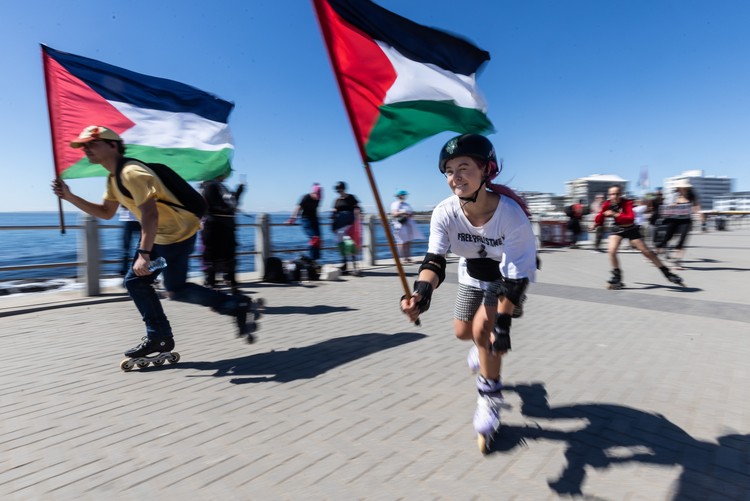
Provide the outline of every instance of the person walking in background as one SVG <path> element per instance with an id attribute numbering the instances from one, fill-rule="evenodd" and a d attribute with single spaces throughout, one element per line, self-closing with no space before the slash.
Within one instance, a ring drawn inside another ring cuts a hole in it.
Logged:
<path id="1" fill-rule="evenodd" d="M 411 241 L 424 238 L 424 236 L 413 219 L 414 211 L 410 204 L 405 201 L 409 193 L 404 190 L 400 190 L 395 194 L 396 200 L 391 204 L 390 211 L 392 218 L 392 225 L 399 255 L 407 263 L 411 263 Z"/>
<path id="2" fill-rule="evenodd" d="M 603 239 L 604 230 L 604 226 L 597 226 L 594 232 L 595 233 L 594 250 L 596 252 L 602 252 L 601 243 Z M 590 209 L 590 213 L 595 215 L 599 213 L 601 209 L 602 205 L 604 201 L 604 196 L 601 194 L 597 194 L 591 204 Z"/>
<path id="3" fill-rule="evenodd" d="M 300 224 L 303 230 L 309 239 L 309 258 L 316 263 L 320 258 L 322 244 L 320 226 L 318 214 L 318 208 L 323 196 L 322 186 L 318 183 L 314 183 L 309 193 L 303 195 L 299 202 L 292 213 L 286 224 L 294 224 L 298 217 L 300 220 Z"/>
<path id="4" fill-rule="evenodd" d="M 240 183 L 233 192 L 223 183 L 227 176 L 223 175 L 212 180 L 204 181 L 201 187 L 202 194 L 207 203 L 207 212 L 203 222 L 202 237 L 204 249 L 203 254 L 205 285 L 212 288 L 217 288 L 216 273 L 222 273 L 225 284 L 229 285 L 234 294 L 238 291 L 236 276 L 236 250 L 237 246 L 235 217 L 245 185 Z"/>
<path id="5" fill-rule="evenodd" d="M 124 277 L 130 268 L 131 264 L 134 260 L 133 256 L 134 252 L 133 245 L 133 235 L 141 233 L 141 226 L 134 214 L 124 207 L 120 207 L 118 213 L 118 217 L 122 224 L 122 248 L 123 254 L 120 275 Z"/>
<path id="6" fill-rule="evenodd" d="M 581 221 L 587 213 L 582 198 L 578 202 L 566 207 L 565 212 L 569 219 L 566 226 L 571 235 L 571 243 L 570 248 L 578 248 L 577 242 L 578 242 L 581 232 Z"/>
<path id="7" fill-rule="evenodd" d="M 74 148 L 82 148 L 89 162 L 101 165 L 109 172 L 104 196 L 101 204 L 88 201 L 72 193 L 68 185 L 58 178 L 53 181 L 53 193 L 94 217 L 111 220 L 120 205 L 125 206 L 136 216 L 142 226 L 140 244 L 135 262 L 124 278 L 124 285 L 142 316 L 147 332 L 139 345 L 125 352 L 126 357 L 139 358 L 155 353 L 170 352 L 175 346 L 172 329 L 153 285 L 158 274 L 163 273 L 165 289 L 171 299 L 206 306 L 221 314 L 235 317 L 238 333 L 251 341 L 255 322 L 248 322 L 248 313 L 251 308 L 250 299 L 240 295 L 225 294 L 186 281 L 190 255 L 194 248 L 201 221 L 196 215 L 180 206 L 179 202 L 165 186 L 161 179 L 142 161 L 125 157 L 125 146 L 121 137 L 113 131 L 103 126 L 88 126 L 70 145 Z M 151 262 L 159 257 L 165 258 L 167 264 L 166 268 L 154 270 Z M 131 196 L 126 196 L 119 186 L 116 177 L 120 179 L 121 185 Z"/>
<path id="8" fill-rule="evenodd" d="M 478 399 L 473 421 L 481 452 L 487 453 L 491 438 L 500 425 L 500 409 L 502 402 L 501 366 L 502 358 L 511 348 L 510 328 L 514 306 L 519 305 L 529 282 L 536 278 L 536 240 L 530 221 L 530 212 L 521 198 L 506 186 L 492 183 L 500 170 L 493 145 L 485 136 L 466 133 L 447 142 L 440 152 L 439 171 L 446 176 L 452 196 L 439 203 L 432 212 L 428 248 L 411 296 L 402 296 L 400 304 L 402 310 L 412 322 L 429 309 L 432 295 L 446 277 L 446 255 L 449 250 L 460 257 L 458 268 L 458 290 L 455 304 L 453 325 L 456 338 L 474 343 L 468 359 L 470 367 L 479 373 L 476 380 Z"/>
<path id="9" fill-rule="evenodd" d="M 677 269 L 684 269 L 681 264 L 684 257 L 684 247 L 688 234 L 692 227 L 692 215 L 695 213 L 700 214 L 700 204 L 691 184 L 686 180 L 680 180 L 675 188 L 675 195 L 672 203 L 662 207 L 663 223 L 665 230 L 663 236 L 656 245 L 657 249 L 657 253 L 661 254 L 665 253 L 665 249 L 674 235 L 678 235 L 678 241 L 674 247 L 675 251 L 675 265 Z"/>
<path id="10" fill-rule="evenodd" d="M 612 218 L 614 222 L 608 243 L 608 253 L 612 269 L 612 276 L 608 283 L 608 289 L 621 289 L 624 285 L 622 281 L 622 275 L 617 254 L 620 244 L 624 238 L 629 239 L 632 246 L 638 250 L 656 266 L 661 270 L 665 277 L 671 282 L 681 286 L 683 282 L 682 278 L 671 272 L 661 261 L 656 254 L 649 249 L 643 240 L 638 226 L 634 222 L 633 201 L 622 197 L 622 188 L 618 185 L 612 185 L 608 190 L 608 200 L 604 202 L 600 211 L 595 218 L 593 228 L 604 225 L 606 218 Z"/>
<path id="11" fill-rule="evenodd" d="M 352 237 L 352 230 L 357 225 L 361 211 L 358 200 L 354 195 L 346 193 L 346 185 L 342 180 L 335 185 L 334 189 L 338 195 L 333 204 L 332 219 L 332 230 L 336 237 L 337 245 L 341 254 L 343 263 L 340 268 L 343 275 L 348 275 L 348 258 L 352 257 L 354 270 L 356 270 L 356 253 L 351 253 L 351 246 L 360 244 L 356 239 Z"/>

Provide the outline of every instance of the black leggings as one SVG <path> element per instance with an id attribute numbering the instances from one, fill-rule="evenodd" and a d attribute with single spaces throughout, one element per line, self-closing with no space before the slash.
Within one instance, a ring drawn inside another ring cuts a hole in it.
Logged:
<path id="1" fill-rule="evenodd" d="M 681 220 L 674 219 L 665 221 L 666 230 L 662 239 L 657 245 L 657 248 L 661 249 L 667 246 L 668 243 L 675 234 L 680 235 L 675 249 L 682 250 L 691 226 L 691 222 L 689 219 Z"/>

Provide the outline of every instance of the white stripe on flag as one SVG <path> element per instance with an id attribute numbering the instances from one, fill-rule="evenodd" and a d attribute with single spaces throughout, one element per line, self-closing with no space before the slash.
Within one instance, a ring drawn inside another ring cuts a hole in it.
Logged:
<path id="1" fill-rule="evenodd" d="M 233 139 L 228 124 L 208 120 L 196 114 L 172 112 L 140 108 L 127 103 L 114 102 L 110 101 L 113 106 L 135 123 L 134 127 L 124 132 L 122 137 L 126 144 L 134 144 L 162 148 L 189 148 L 207 151 L 216 151 L 228 148 L 234 148 Z"/>
<path id="2" fill-rule="evenodd" d="M 475 75 L 467 76 L 453 73 L 432 64 L 425 64 L 416 62 L 404 56 L 395 48 L 377 40 L 378 45 L 388 58 L 397 74 L 396 80 L 386 94 L 384 104 L 413 101 L 452 101 L 460 107 L 477 109 L 487 114 L 487 104 L 477 86 Z"/>

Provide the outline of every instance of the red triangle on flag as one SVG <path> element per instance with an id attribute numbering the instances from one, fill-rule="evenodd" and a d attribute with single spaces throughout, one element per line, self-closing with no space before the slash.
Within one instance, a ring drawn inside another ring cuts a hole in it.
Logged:
<path id="1" fill-rule="evenodd" d="M 83 150 L 71 148 L 70 143 L 88 125 L 99 125 L 104 126 L 120 134 L 136 125 L 105 99 L 81 80 L 74 76 L 54 59 L 44 54 L 44 65 L 55 160 L 55 168 L 58 175 L 84 157 Z"/>

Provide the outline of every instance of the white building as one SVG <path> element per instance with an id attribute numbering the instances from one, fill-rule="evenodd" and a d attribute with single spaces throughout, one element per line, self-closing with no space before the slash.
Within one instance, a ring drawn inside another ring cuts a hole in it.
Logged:
<path id="1" fill-rule="evenodd" d="M 585 205 L 589 206 L 597 195 L 604 195 L 605 200 L 609 186 L 617 185 L 621 187 L 623 193 L 627 193 L 627 189 L 628 181 L 616 175 L 610 174 L 606 175 L 594 174 L 589 176 L 572 180 L 566 182 L 566 205 L 572 204 L 582 199 Z"/>
<path id="2" fill-rule="evenodd" d="M 713 200 L 713 211 L 741 211 L 750 212 L 750 194 L 749 190 L 744 192 L 735 192 L 728 195 L 717 196 Z"/>
<path id="3" fill-rule="evenodd" d="M 534 192 L 519 192 L 519 195 L 525 200 L 530 211 L 536 215 L 541 215 L 553 213 L 562 212 L 565 204 L 563 196 L 550 193 Z"/>
<path id="4" fill-rule="evenodd" d="M 732 191 L 732 187 L 734 179 L 724 176 L 705 176 L 703 170 L 689 170 L 677 176 L 665 179 L 664 184 L 663 191 L 665 198 L 668 202 L 673 199 L 675 192 L 675 187 L 679 181 L 688 181 L 692 186 L 698 197 L 700 205 L 702 210 L 711 210 L 713 207 L 713 200 L 717 197 L 730 195 Z"/>

